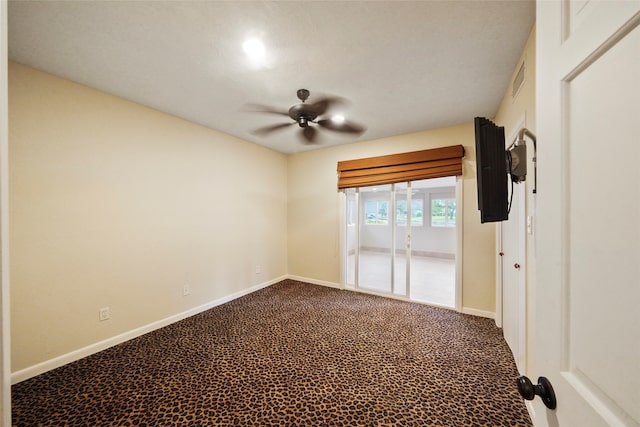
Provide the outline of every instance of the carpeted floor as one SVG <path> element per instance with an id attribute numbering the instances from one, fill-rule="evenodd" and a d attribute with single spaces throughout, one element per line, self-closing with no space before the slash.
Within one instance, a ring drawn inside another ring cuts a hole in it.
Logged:
<path id="1" fill-rule="evenodd" d="M 459 314 L 448 310 L 287 280 L 138 338 L 13 386 L 13 426 L 329 426 L 532 426 L 515 384 L 516 368 L 501 333 L 492 320 Z"/>

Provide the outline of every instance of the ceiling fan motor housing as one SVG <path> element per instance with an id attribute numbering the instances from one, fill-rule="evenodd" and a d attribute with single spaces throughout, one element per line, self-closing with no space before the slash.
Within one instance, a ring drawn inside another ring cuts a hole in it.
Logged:
<path id="1" fill-rule="evenodd" d="M 309 123 L 316 119 L 318 114 L 312 110 L 305 104 L 298 104 L 291 107 L 288 112 L 290 118 L 296 121 L 300 127 L 308 127 Z"/>

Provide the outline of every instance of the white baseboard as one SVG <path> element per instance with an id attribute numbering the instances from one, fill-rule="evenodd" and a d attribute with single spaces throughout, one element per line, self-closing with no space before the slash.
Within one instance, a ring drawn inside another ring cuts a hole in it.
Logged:
<path id="1" fill-rule="evenodd" d="M 463 307 L 461 312 L 464 314 L 467 314 L 482 317 L 493 319 L 495 318 L 495 313 L 493 312 L 481 310 L 476 309 L 467 307 Z"/>
<path id="2" fill-rule="evenodd" d="M 355 289 L 351 287 L 345 287 L 340 284 L 332 282 L 323 281 L 315 279 L 292 275 L 286 275 L 288 279 L 335 288 L 355 291 Z M 493 312 L 475 309 L 476 308 L 463 307 L 462 313 L 486 318 L 495 319 L 495 313 Z M 403 297 L 359 289 L 358 292 L 406 301 L 408 300 Z M 413 302 L 452 310 L 452 308 L 447 306 L 416 301 Z"/>
<path id="3" fill-rule="evenodd" d="M 289 279 L 334 288 L 343 289 L 342 285 L 338 283 L 291 275 L 285 275 L 234 293 L 169 317 L 151 323 L 115 336 L 68 353 L 12 373 L 11 380 L 12 385 L 65 365 L 153 331 L 200 313 L 225 303 L 249 294 L 284 280 Z M 494 319 L 494 312 L 483 311 L 471 308 L 463 308 L 462 313 Z"/>
<path id="4" fill-rule="evenodd" d="M 169 317 L 151 323 L 115 336 L 54 358 L 23 369 L 12 373 L 11 380 L 12 385 L 65 365 L 119 344 L 187 318 L 243 296 L 272 285 L 288 278 L 286 275 L 234 293 Z"/>
<path id="5" fill-rule="evenodd" d="M 303 282 L 307 283 L 336 288 L 342 289 L 343 287 L 341 284 L 332 282 L 317 280 L 319 279 L 315 279 L 304 277 L 292 275 L 287 275 L 286 278 L 289 279 Z"/>
<path id="6" fill-rule="evenodd" d="M 311 278 L 292 275 L 287 275 L 286 278 L 293 280 L 335 288 L 354 291 L 355 289 L 348 287 L 344 287 L 338 283 L 323 281 Z M 468 307 L 463 307 L 462 313 L 486 318 L 495 319 L 495 312 L 486 311 Z M 360 289 L 359 292 L 391 298 L 393 299 L 406 300 L 405 298 L 386 294 L 373 292 Z M 448 309 L 452 309 L 451 307 L 436 305 L 438 304 L 430 304 L 424 303 L 424 304 Z"/>

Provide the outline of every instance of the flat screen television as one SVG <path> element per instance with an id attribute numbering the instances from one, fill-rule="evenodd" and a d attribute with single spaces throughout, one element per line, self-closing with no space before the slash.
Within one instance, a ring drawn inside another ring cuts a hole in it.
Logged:
<path id="1" fill-rule="evenodd" d="M 508 219 L 508 183 L 505 144 L 505 133 L 504 128 L 496 125 L 486 118 L 477 117 L 474 119 L 475 129 L 476 163 L 477 173 L 478 207 L 480 211 L 481 223 L 502 221 Z"/>

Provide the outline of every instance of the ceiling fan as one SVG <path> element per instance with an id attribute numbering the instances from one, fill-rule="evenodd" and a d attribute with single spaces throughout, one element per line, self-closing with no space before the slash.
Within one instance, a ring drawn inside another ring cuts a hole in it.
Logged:
<path id="1" fill-rule="evenodd" d="M 312 102 L 307 103 L 310 93 L 308 89 L 298 89 L 297 96 L 301 102 L 292 106 L 286 111 L 259 104 L 246 104 L 245 111 L 267 113 L 287 116 L 294 121 L 271 125 L 256 129 L 251 132 L 255 135 L 265 136 L 274 131 L 283 129 L 291 125 L 296 124 L 302 129 L 301 134 L 305 142 L 311 144 L 316 142 L 317 136 L 317 130 L 315 125 L 332 131 L 359 135 L 365 131 L 365 127 L 352 122 L 347 121 L 341 116 L 321 118 L 331 107 L 344 103 L 343 98 L 333 97 L 324 97 Z"/>

